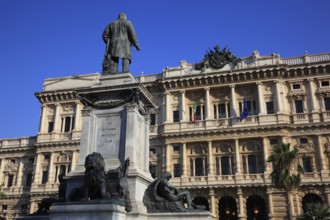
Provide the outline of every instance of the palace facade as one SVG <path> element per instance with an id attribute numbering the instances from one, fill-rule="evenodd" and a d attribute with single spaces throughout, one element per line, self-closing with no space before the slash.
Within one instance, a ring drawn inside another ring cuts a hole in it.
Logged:
<path id="1" fill-rule="evenodd" d="M 258 51 L 254 51 L 252 55 L 245 58 L 234 68 L 228 65 L 219 70 L 210 69 L 196 70 L 193 65 L 182 61 L 178 67 L 165 68 L 161 74 L 135 76 L 136 81 L 143 84 L 158 102 L 159 107 L 150 114 L 150 170 L 153 176 L 157 177 L 168 171 L 172 173 L 171 184 L 179 188 L 189 189 L 195 203 L 205 204 L 216 219 L 277 219 L 293 219 L 304 211 L 307 202 L 322 202 L 330 204 L 330 53 L 283 58 L 276 54 L 261 57 Z M 56 197 L 59 185 L 58 174 L 67 174 L 76 167 L 78 159 L 82 125 L 82 112 L 83 106 L 76 94 L 76 89 L 87 87 L 99 82 L 100 73 L 92 73 L 44 80 L 43 91 L 35 93 L 41 104 L 40 128 L 35 137 L 26 137 L 10 139 L 0 139 L 0 180 L 1 190 L 6 196 L 0 200 L 0 216 L 5 219 L 12 219 L 16 216 L 35 212 L 43 197 Z M 304 170 L 301 187 L 296 191 L 290 193 L 274 187 L 269 176 L 272 171 L 272 164 L 265 162 L 272 152 L 272 146 L 289 142 L 291 147 L 299 148 L 299 161 Z M 245 104 L 249 114 L 243 120 L 240 116 Z"/>

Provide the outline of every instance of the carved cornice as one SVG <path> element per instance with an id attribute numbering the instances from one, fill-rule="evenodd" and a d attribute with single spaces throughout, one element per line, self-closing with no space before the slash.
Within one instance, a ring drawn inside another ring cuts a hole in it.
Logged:
<path id="1" fill-rule="evenodd" d="M 325 124 L 311 125 L 306 125 L 297 126 L 293 125 L 288 125 L 266 126 L 260 127 L 238 128 L 232 128 L 217 130 L 203 130 L 191 132 L 183 132 L 167 133 L 160 135 L 164 140 L 166 144 L 185 142 L 187 143 L 194 142 L 207 142 L 211 140 L 219 140 L 232 139 L 230 140 L 239 139 L 256 138 L 272 136 L 285 136 L 289 135 L 293 136 L 297 136 L 306 135 L 304 136 L 313 135 L 317 135 L 328 134 L 330 131 L 330 124 Z"/>
<path id="2" fill-rule="evenodd" d="M 178 77 L 168 78 L 160 82 L 164 90 L 179 90 L 193 88 L 197 88 L 206 86 L 211 87 L 222 85 L 229 85 L 235 83 L 239 83 L 261 81 L 272 81 L 280 79 L 289 79 L 302 78 L 310 77 L 321 76 L 328 73 L 327 72 L 330 67 L 330 65 L 322 66 L 310 65 L 304 64 L 299 66 L 291 67 L 285 64 L 282 64 L 278 66 L 268 66 L 264 68 L 253 68 L 241 70 L 237 70 L 224 72 L 219 73 L 219 72 L 210 73 L 206 75 L 204 74 L 193 74 L 185 76 Z"/>
<path id="3" fill-rule="evenodd" d="M 43 92 L 39 92 L 35 93 L 36 98 L 37 97 L 41 104 L 58 102 L 69 101 L 73 101 L 77 102 L 78 98 L 75 91 L 74 90 L 70 90 L 68 91 L 55 91 Z"/>

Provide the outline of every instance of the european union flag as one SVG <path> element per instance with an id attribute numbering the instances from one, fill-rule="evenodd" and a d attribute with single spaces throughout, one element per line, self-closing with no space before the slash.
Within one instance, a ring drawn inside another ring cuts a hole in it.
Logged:
<path id="1" fill-rule="evenodd" d="M 244 97 L 243 110 L 244 111 L 240 114 L 240 118 L 243 119 L 247 118 L 248 114 L 248 110 L 246 98 L 246 94 Z"/>

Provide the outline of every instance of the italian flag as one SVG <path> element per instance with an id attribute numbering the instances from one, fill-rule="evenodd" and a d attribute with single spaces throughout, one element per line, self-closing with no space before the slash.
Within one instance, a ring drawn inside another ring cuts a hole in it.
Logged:
<path id="1" fill-rule="evenodd" d="M 194 101 L 193 104 L 193 114 L 194 124 L 196 124 L 197 118 L 196 112 L 197 106 L 197 105 Z"/>

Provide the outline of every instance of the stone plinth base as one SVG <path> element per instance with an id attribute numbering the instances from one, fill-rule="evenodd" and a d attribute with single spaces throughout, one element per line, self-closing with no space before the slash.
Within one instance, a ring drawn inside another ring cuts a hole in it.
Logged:
<path id="1" fill-rule="evenodd" d="M 18 220 L 49 220 L 49 216 L 48 215 L 42 216 L 44 215 L 30 215 L 28 216 L 20 216 L 13 219 Z"/>
<path id="2" fill-rule="evenodd" d="M 51 206 L 49 220 L 119 220 L 126 219 L 126 214 L 125 207 L 112 204 L 108 204 L 99 202 L 87 203 L 80 203 L 74 202 L 76 203 L 64 203 L 62 204 L 58 203 Z"/>
<path id="3" fill-rule="evenodd" d="M 148 220 L 171 220 L 175 219 L 182 220 L 211 220 L 214 218 L 210 212 L 186 212 L 182 213 L 149 213 L 148 216 Z"/>

